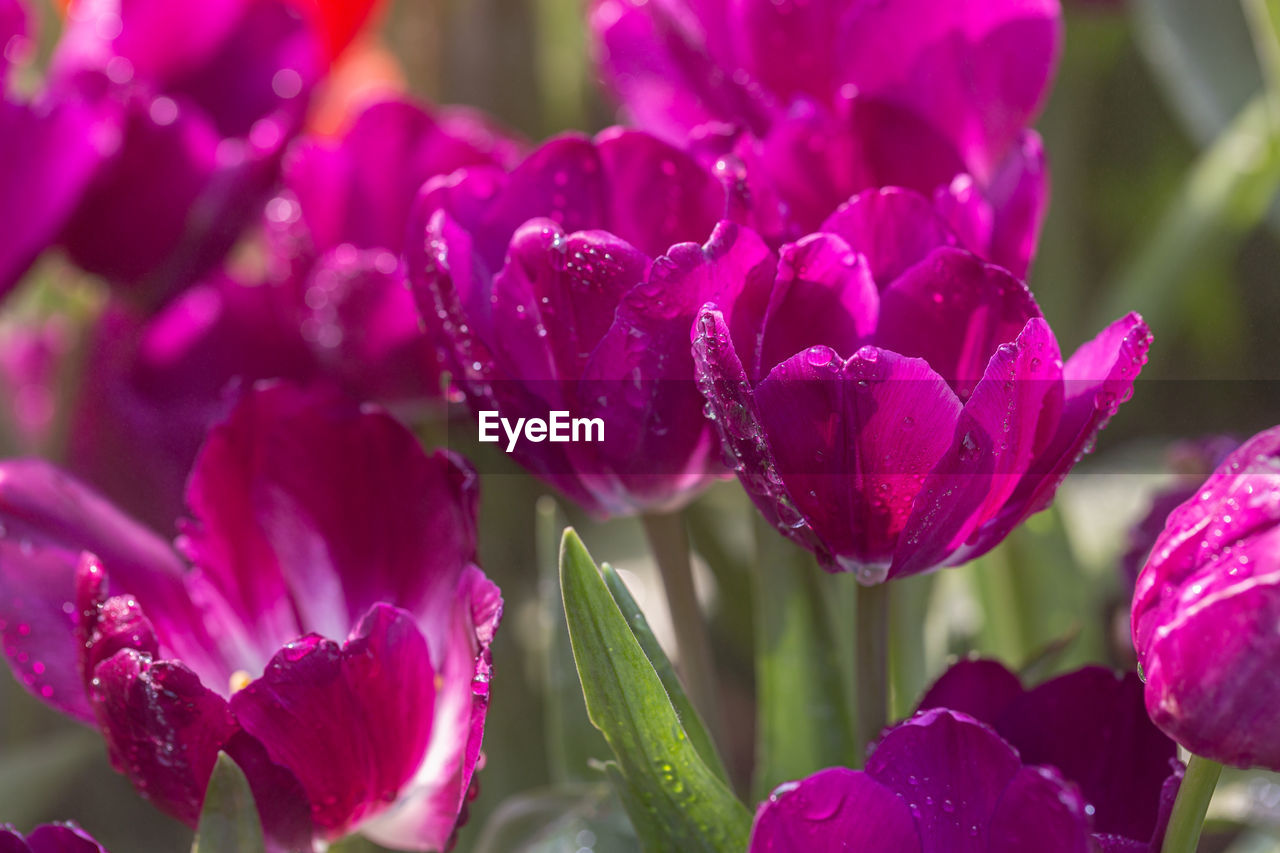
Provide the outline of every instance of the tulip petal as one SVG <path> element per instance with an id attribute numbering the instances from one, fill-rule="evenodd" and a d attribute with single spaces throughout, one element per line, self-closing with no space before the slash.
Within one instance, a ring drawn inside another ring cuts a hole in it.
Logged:
<path id="1" fill-rule="evenodd" d="M 873 278 L 882 288 L 886 287 L 911 267 L 923 260 L 936 248 L 956 245 L 956 238 L 928 200 L 918 193 L 898 187 L 886 187 L 866 190 L 855 195 L 837 209 L 822 223 L 821 230 L 839 235 L 848 243 L 852 250 L 864 256 L 869 264 Z"/>
<path id="2" fill-rule="evenodd" d="M 274 762 L 290 769 L 305 790 L 314 822 L 330 837 L 340 837 L 349 828 L 386 807 L 418 767 L 430 735 L 436 690 L 435 673 L 425 639 L 410 614 L 384 603 L 372 607 L 343 645 L 311 635 L 286 645 L 267 667 L 264 675 L 233 695 L 229 706 L 239 724 L 262 743 Z"/>
<path id="3" fill-rule="evenodd" d="M 412 296 L 405 284 L 403 271 L 395 254 L 385 249 L 356 250 L 349 244 L 344 244 L 322 255 L 308 273 L 300 331 L 322 364 L 352 395 L 361 399 L 397 400 L 430 398 L 439 395 L 441 377 L 437 354 L 431 341 L 422 333 Z"/>
<path id="4" fill-rule="evenodd" d="M 1064 402 L 1057 429 L 1045 447 L 1032 462 L 1030 469 L 999 514 L 976 532 L 963 553 L 953 558 L 956 563 L 979 556 L 1000 542 L 1018 523 L 1049 505 L 1058 486 L 1122 403 L 1132 395 L 1135 380 L 1146 360 L 1152 337 L 1146 325 L 1137 314 L 1130 314 L 1114 323 L 1071 356 L 1064 367 Z"/>
<path id="5" fill-rule="evenodd" d="M 226 637 L 212 635 L 201 611 L 191 600 L 183 566 L 165 542 L 124 515 L 85 486 L 46 463 L 32 460 L 14 460 L 0 464 L 0 523 L 6 532 L 0 555 L 0 618 L 8 623 L 4 632 L 6 644 L 30 649 L 31 663 L 43 662 L 50 679 L 56 677 L 58 682 L 30 682 L 43 698 L 76 715 L 83 715 L 83 705 L 62 686 L 69 684 L 65 673 L 79 673 L 77 649 L 72 656 L 76 585 L 75 573 L 83 551 L 97 555 L 113 577 L 112 593 L 130 592 L 152 616 L 162 646 L 202 672 L 230 675 L 224 651 Z M 54 696 L 45 696 L 45 686 L 53 688 Z M 21 608 L 7 609 L 21 599 Z"/>
<path id="6" fill-rule="evenodd" d="M 926 692 L 916 709 L 945 708 L 967 714 L 982 722 L 993 725 L 1010 703 L 1025 692 L 1019 677 L 997 661 L 985 659 L 962 659 L 948 668 Z"/>
<path id="7" fill-rule="evenodd" d="M 1086 804 L 1079 791 L 1067 782 L 1053 767 L 1022 766 L 1009 783 L 996 806 L 990 820 L 989 850 L 993 853 L 1022 853 L 1028 849 L 1047 853 L 1090 853 L 1094 850 Z"/>
<path id="8" fill-rule="evenodd" d="M 899 277 L 881 295 L 880 321 L 875 340 L 876 344 L 904 355 L 924 358 L 952 387 L 963 401 L 968 399 L 985 372 L 998 346 L 1015 340 L 1030 318 L 1042 316 L 1027 286 L 1000 268 L 983 263 L 978 257 L 958 249 L 940 248 Z"/>
<path id="9" fill-rule="evenodd" d="M 867 760 L 866 773 L 906 798 L 913 808 L 922 841 L 922 853 L 962 853 L 988 850 L 989 822 L 1010 783 L 1022 768 L 1017 753 L 989 728 L 967 717 L 940 708 L 921 713 L 886 733 Z"/>
<path id="10" fill-rule="evenodd" d="M 827 234 L 813 234 L 782 248 L 777 277 L 764 325 L 761 357 L 753 371 L 758 375 L 812 345 L 824 345 L 839 353 L 853 354 L 876 329 L 880 297 L 865 259 L 855 254 L 841 238 Z"/>
<path id="11" fill-rule="evenodd" d="M 78 827 L 72 824 L 46 824 L 35 828 L 27 835 L 26 843 L 31 853 L 107 853 L 107 851 Z M 0 842 L 0 850 L 4 850 L 3 842 Z M 1 837 L 6 833 L 0 833 Z"/>
<path id="12" fill-rule="evenodd" d="M 1042 318 L 1034 317 L 1028 322 L 1014 343 L 1000 345 L 992 356 L 985 373 L 961 413 L 952 446 L 926 480 L 913 507 L 894 560 L 893 576 L 907 575 L 943 564 L 964 545 L 976 528 L 996 515 L 1022 479 L 1056 422 L 1061 406 L 1062 387 L 1059 351 L 1052 332 Z"/>
<path id="13" fill-rule="evenodd" d="M 707 50 L 706 39 L 715 38 L 723 25 L 707 30 L 673 4 L 641 2 L 637 0 L 593 0 L 589 8 L 588 24 L 597 44 L 597 65 L 634 120 L 675 144 L 683 144 L 690 129 L 711 121 L 742 122 L 757 132 L 767 126 L 770 109 L 761 89 L 723 72 Z"/>
<path id="14" fill-rule="evenodd" d="M 787 205 L 788 212 L 804 232 L 816 228 L 839 205 L 858 192 L 882 186 L 904 187 L 925 194 L 967 169 L 950 141 L 917 115 L 894 104 L 868 97 L 857 97 L 841 103 L 841 114 L 834 116 L 817 105 L 804 102 L 792 106 L 786 117 L 775 121 L 762 139 L 762 162 L 775 189 Z"/>
<path id="15" fill-rule="evenodd" d="M 435 697 L 435 711 L 428 747 L 413 778 L 405 785 L 396 804 L 361 828 L 364 835 L 393 848 L 446 849 L 457 828 L 466 818 L 466 804 L 473 795 L 474 774 L 483 767 L 482 742 L 489 701 L 489 684 L 492 668 L 490 648 L 504 608 L 499 589 L 473 565 L 464 571 L 456 592 L 447 641 L 447 651 L 440 669 L 441 682 Z"/>
<path id="16" fill-rule="evenodd" d="M 889 4 L 861 4 L 839 43 L 845 78 L 863 92 L 896 101 L 918 112 L 955 141 L 965 157 L 985 178 L 1037 112 L 1048 88 L 1061 45 L 1060 9 L 1057 0 L 971 0 L 941 4 L 935 0 L 914 0 Z"/>
<path id="17" fill-rule="evenodd" d="M 987 197 L 995 213 L 990 243 L 983 255 L 994 263 L 1008 269 L 1018 278 L 1025 278 L 1035 253 L 1042 224 L 1047 213 L 1049 200 L 1049 174 L 1044 151 L 1043 141 L 1034 130 L 1024 130 L 1014 149 L 996 173 L 987 189 Z"/>
<path id="18" fill-rule="evenodd" d="M 710 426 L 703 417 L 688 341 L 696 312 L 705 302 L 717 305 L 736 342 L 747 342 L 757 325 L 773 279 L 774 261 L 763 241 L 751 230 L 723 221 L 704 245 L 679 244 L 653 263 L 648 280 L 631 289 L 617 306 L 615 319 L 582 372 L 583 413 L 606 420 L 605 441 L 591 449 L 604 464 L 588 474 L 608 472 L 622 481 L 614 502 L 633 501 L 633 506 L 656 508 L 675 500 L 687 500 L 716 464 L 718 450 Z M 586 478 L 588 486 L 605 493 L 609 483 Z M 671 467 L 655 471 L 654 460 L 661 460 Z"/>
<path id="19" fill-rule="evenodd" d="M 865 583 L 883 579 L 895 546 L 925 476 L 935 466 L 951 442 L 962 407 L 953 392 L 925 361 L 866 346 L 844 362 L 829 348 L 818 345 L 779 364 L 755 390 L 755 399 L 784 484 L 809 526 L 826 546 L 821 558 L 829 568 L 857 569 Z"/>
<path id="20" fill-rule="evenodd" d="M 449 121 L 408 100 L 385 100 L 364 108 L 337 144 L 314 138 L 302 138 L 292 146 L 285 162 L 284 184 L 299 205 L 301 220 L 313 248 L 320 254 L 344 242 L 365 249 L 382 248 L 398 254 L 404 243 L 410 210 L 421 185 L 431 177 L 474 165 L 502 165 L 507 141 L 501 138 L 486 139 L 471 126 L 474 122 Z"/>
<path id="21" fill-rule="evenodd" d="M 769 437 L 764 429 L 751 384 L 737 353 L 731 332 L 722 312 L 712 305 L 701 308 L 692 330 L 694 359 L 698 386 L 710 409 L 709 413 L 720 435 L 723 449 L 745 490 L 769 523 L 778 528 L 781 533 L 809 550 L 819 550 L 823 547 L 811 530 L 782 481 Z"/>
<path id="22" fill-rule="evenodd" d="M 0 198 L 5 200 L 0 222 L 6 236 L 0 252 L 0 296 L 13 287 L 40 253 L 54 241 L 98 167 L 112 134 L 117 131 L 105 110 L 73 98 L 54 97 L 34 104 L 19 104 L 0 97 L 0 162 L 7 164 L 0 176 Z M 0 52 L 7 40 L 0 32 Z"/>
<path id="23" fill-rule="evenodd" d="M 1087 667 L 1044 683 L 1015 699 L 993 722 L 998 732 L 1018 750 L 1026 763 L 1052 765 L 1080 788 L 1086 802 L 1094 808 L 1093 821 L 1097 831 L 1143 840 L 1151 839 L 1156 827 L 1163 785 L 1171 773 L 1170 762 L 1177 759 L 1177 746 L 1151 723 L 1142 705 L 1143 685 L 1134 673 L 1118 676 L 1104 667 Z"/>
<path id="24" fill-rule="evenodd" d="M 431 649 L 441 648 L 450 596 L 461 570 L 474 557 L 477 486 L 474 472 L 461 460 L 443 452 L 427 457 L 413 435 L 384 412 L 361 408 L 331 395 L 279 385 L 261 388 L 244 399 L 228 421 L 212 430 L 192 473 L 188 494 L 194 520 L 183 526 L 182 550 L 254 629 L 253 636 L 259 650 L 274 642 L 276 648 L 309 631 L 340 638 L 375 602 L 392 601 L 421 619 Z"/>
<path id="25" fill-rule="evenodd" d="M 828 768 L 799 781 L 784 783 L 757 810 L 748 853 L 788 853 L 799 850 L 854 850 L 872 853 L 919 853 L 921 844 L 911 812 L 903 798 L 865 773 L 844 768 Z"/>
<path id="26" fill-rule="evenodd" d="M 706 241 L 719 220 L 726 215 L 726 191 L 714 175 L 681 150 L 643 132 L 620 128 L 610 128 L 600 133 L 594 140 L 608 187 L 608 218 L 596 226 L 605 228 L 652 257 L 657 257 L 677 243 Z"/>

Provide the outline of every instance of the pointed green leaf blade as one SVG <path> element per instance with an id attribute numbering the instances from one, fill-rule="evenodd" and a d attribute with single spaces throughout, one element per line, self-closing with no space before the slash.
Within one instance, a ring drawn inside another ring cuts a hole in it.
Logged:
<path id="1" fill-rule="evenodd" d="M 672 664 L 658 642 L 641 610 L 618 573 L 607 562 L 600 569 L 609 591 L 644 653 L 659 677 L 690 741 L 708 768 L 725 784 L 729 784 L 728 773 L 704 723 L 689 699 Z"/>
<path id="2" fill-rule="evenodd" d="M 751 815 L 703 760 L 690 741 L 660 679 L 575 531 L 566 529 L 561 549 L 561 584 L 571 643 L 591 723 L 603 733 L 616 757 L 626 791 L 621 796 L 646 850 L 660 851 L 679 850 L 683 853 L 739 853 L 747 847 Z"/>
<path id="3" fill-rule="evenodd" d="M 210 778 L 198 824 L 197 833 L 191 853 L 265 853 L 265 842 L 259 815 L 246 777 L 236 763 L 225 753 L 220 753 Z"/>

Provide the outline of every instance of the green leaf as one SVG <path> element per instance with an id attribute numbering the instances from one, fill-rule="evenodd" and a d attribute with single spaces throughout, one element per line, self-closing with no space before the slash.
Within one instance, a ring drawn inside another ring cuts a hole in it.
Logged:
<path id="1" fill-rule="evenodd" d="M 607 758 L 610 753 L 607 745 L 590 723 L 579 684 L 559 589 L 559 550 L 563 523 L 555 499 L 545 495 L 537 500 L 535 529 L 539 571 L 539 603 L 547 617 L 549 632 L 546 660 L 546 710 L 544 732 L 551 781 L 558 785 L 599 780 L 599 773 L 590 768 L 593 763 Z"/>
<path id="2" fill-rule="evenodd" d="M 1136 0 L 1133 5 L 1135 28 L 1138 42 L 1161 83 L 1167 97 L 1190 132 L 1202 145 L 1206 145 L 1222 132 L 1254 94 L 1261 90 L 1263 81 L 1246 17 L 1238 0 Z"/>
<path id="3" fill-rule="evenodd" d="M 191 853 L 265 853 L 265 842 L 260 819 L 248 781 L 238 765 L 225 753 L 220 753 L 210 778 L 198 824 L 197 832 Z"/>
<path id="4" fill-rule="evenodd" d="M 854 579 L 827 577 L 807 554 L 780 536 L 763 518 L 757 525 L 758 562 L 755 583 L 757 718 L 756 769 L 752 793 L 761 800 L 778 784 L 798 779 L 831 765 L 856 766 L 857 756 L 847 674 L 853 670 L 852 655 L 839 656 L 851 638 L 837 638 L 827 601 L 843 597 L 837 585 Z M 845 621 L 852 621 L 854 609 L 849 605 Z"/>
<path id="5" fill-rule="evenodd" d="M 687 696 L 669 659 L 658 642 L 642 612 L 619 575 L 609 564 L 603 564 L 602 574 L 609 590 L 644 653 L 654 668 L 665 689 L 689 739 L 709 769 L 728 785 L 729 779 L 726 768 L 702 719 Z"/>
<path id="6" fill-rule="evenodd" d="M 565 530 L 561 552 L 561 587 L 571 642 L 590 720 L 603 734 L 616 757 L 622 800 L 646 850 L 718 853 L 739 853 L 746 848 L 752 817 L 695 749 L 660 679 L 577 534 L 571 528 Z"/>

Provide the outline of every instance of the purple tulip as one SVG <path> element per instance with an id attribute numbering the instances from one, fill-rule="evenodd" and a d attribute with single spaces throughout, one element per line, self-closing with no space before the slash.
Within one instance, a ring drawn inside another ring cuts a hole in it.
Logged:
<path id="1" fill-rule="evenodd" d="M 250 392 L 206 441 L 188 484 L 191 519 L 182 523 L 177 552 L 74 480 L 39 461 L 13 461 L 0 464 L 0 625 L 11 666 L 23 684 L 47 703 L 101 729 L 114 765 L 163 810 L 193 826 L 219 749 L 233 756 L 250 781 L 268 835 L 276 849 L 298 850 L 357 831 L 399 849 L 438 850 L 450 843 L 478 766 L 488 695 L 490 645 L 503 608 L 499 592 L 475 565 L 475 473 L 452 455 L 424 455 L 413 435 L 384 413 L 276 384 Z"/>
<path id="2" fill-rule="evenodd" d="M 0 222 L 6 235 L 0 249 L 0 296 L 10 291 L 41 251 L 54 241 L 97 168 L 105 150 L 111 149 L 116 128 L 108 112 L 80 98 L 57 98 L 44 91 L 29 101 L 10 92 L 8 84 L 12 65 L 31 50 L 26 9 L 16 0 L 0 0 L 0 161 L 6 165 L 0 172 Z"/>
<path id="3" fill-rule="evenodd" d="M 64 377 L 73 343 L 70 331 L 64 317 L 56 315 L 47 318 L 13 325 L 0 329 L 0 395 L 10 403 L 4 417 L 10 440 L 25 453 L 34 453 L 47 446 L 52 440 L 60 381 Z"/>
<path id="4" fill-rule="evenodd" d="M 70 823 L 40 825 L 24 837 L 11 826 L 0 825 L 0 853 L 108 853 L 105 849 L 78 827 Z"/>
<path id="5" fill-rule="evenodd" d="M 1259 433 L 1230 454 L 1193 497 L 1172 512 L 1136 583 L 1131 618 L 1133 643 L 1146 680 L 1145 703 L 1154 724 L 1193 753 L 1229 765 L 1280 770 L 1280 696 L 1274 674 L 1279 663 L 1280 575 L 1277 559 L 1280 529 L 1280 426 Z"/>
<path id="6" fill-rule="evenodd" d="M 715 301 L 702 308 L 693 332 L 700 384 L 740 479 L 761 511 L 786 535 L 815 553 L 828 571 L 855 571 L 865 584 L 971 560 L 995 546 L 1023 519 L 1047 506 L 1062 479 L 1131 391 L 1152 337 L 1135 314 L 1118 320 L 1063 363 L 1053 334 L 1023 281 L 955 246 L 957 238 L 918 197 L 895 189 L 862 193 L 824 224 L 826 230 L 784 247 L 763 323 L 745 348 Z"/>
<path id="7" fill-rule="evenodd" d="M 63 97 L 110 105 L 118 115 L 122 132 L 117 151 L 90 184 L 60 238 L 75 263 L 146 300 L 162 300 L 213 269 L 253 218 L 277 177 L 284 145 L 300 129 L 310 92 L 324 69 L 319 39 L 284 0 L 213 0 L 179 12 L 166 0 L 83 0 L 75 4 L 54 58 L 51 90 Z"/>
<path id="8" fill-rule="evenodd" d="M 516 162 L 521 146 L 478 114 L 462 110 L 443 110 L 434 115 L 413 102 L 389 99 L 364 108 L 339 140 L 300 137 L 286 153 L 283 191 L 266 206 L 273 276 L 296 295 L 301 330 L 325 370 L 359 397 L 367 399 L 420 399 L 439 396 L 440 380 L 434 344 L 423 335 L 401 263 L 410 212 L 418 190 L 427 179 L 468 166 L 511 166 Z"/>
<path id="9" fill-rule="evenodd" d="M 603 76 L 639 125 L 681 145 L 690 144 L 713 156 L 732 153 L 748 163 L 757 183 L 753 194 L 760 203 L 779 202 L 789 226 L 781 234 L 790 239 L 815 229 L 836 206 L 860 190 L 884 186 L 905 186 L 939 199 L 958 221 L 982 223 L 987 241 L 974 249 L 1021 275 L 1029 262 L 1047 199 L 1047 179 L 1039 137 L 1027 128 L 1045 98 L 1060 48 L 1061 26 L 1058 0 L 908 0 L 894 3 L 824 2 L 725 3 L 720 0 L 592 0 L 589 19 Z"/>
<path id="10" fill-rule="evenodd" d="M 988 725 L 1018 751 L 1024 763 L 1051 766 L 1080 790 L 1101 853 L 1158 853 L 1184 769 L 1177 757 L 1177 745 L 1154 726 L 1143 708 L 1143 686 L 1135 674 L 1118 675 L 1102 667 L 1091 666 L 1057 677 L 1027 691 L 1017 676 L 997 662 L 989 660 L 963 660 L 953 665 L 926 693 L 919 705 L 920 710 L 943 707 L 967 714 Z"/>
<path id="11" fill-rule="evenodd" d="M 1025 763 L 1014 748 L 987 726 L 962 713 L 933 708 L 887 730 L 873 750 L 863 771 L 831 767 L 798 781 L 781 784 L 757 810 L 748 853 L 786 853 L 803 850 L 855 850 L 870 853 L 1021 853 L 1032 849 L 1049 853 L 1090 853 L 1091 827 L 1087 804 L 1079 789 L 1052 767 Z"/>
<path id="12" fill-rule="evenodd" d="M 526 467 L 598 516 L 675 509 L 724 470 L 712 427 L 703 417 L 687 335 L 699 305 L 713 299 L 731 317 L 741 302 L 743 318 L 761 308 L 772 274 L 772 255 L 754 232 L 724 220 L 730 197 L 719 178 L 676 149 L 642 132 L 610 129 L 591 140 L 571 134 L 546 143 L 509 174 L 495 168 L 469 168 L 424 186 L 407 252 L 410 276 L 424 318 L 442 342 L 446 365 L 474 411 L 492 411 L 514 423 L 520 418 L 546 418 L 553 410 L 603 422 L 603 441 L 562 443 L 521 441 L 504 446 Z"/>

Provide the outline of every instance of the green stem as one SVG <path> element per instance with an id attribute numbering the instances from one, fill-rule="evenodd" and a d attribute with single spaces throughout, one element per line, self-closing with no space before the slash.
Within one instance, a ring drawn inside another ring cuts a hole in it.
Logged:
<path id="1" fill-rule="evenodd" d="M 860 587 L 857 591 L 856 640 L 857 668 L 857 716 L 859 756 L 864 756 L 866 748 L 878 735 L 888 722 L 888 645 L 890 613 L 889 583 L 882 583 L 877 585 Z"/>
<path id="2" fill-rule="evenodd" d="M 1222 769 L 1222 765 L 1197 755 L 1192 755 L 1177 795 L 1162 848 L 1162 853 L 1193 853 L 1197 848 L 1208 806 Z"/>
<path id="3" fill-rule="evenodd" d="M 642 516 L 642 523 L 654 558 L 661 574 L 675 634 L 678 663 L 686 691 L 718 746 L 724 748 L 718 698 L 718 685 L 714 667 L 708 628 L 697 599 L 693 579 L 689 537 L 682 517 L 677 513 L 655 513 Z"/>
<path id="4" fill-rule="evenodd" d="M 938 574 L 932 573 L 893 581 L 895 586 L 889 605 L 892 634 L 889 645 L 889 676 L 891 691 L 891 720 L 901 720 L 910 715 L 925 686 L 928 675 L 924 627 L 933 587 Z"/>

